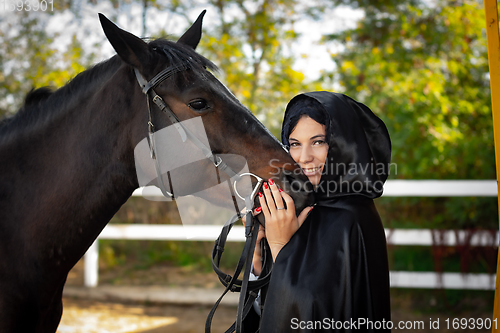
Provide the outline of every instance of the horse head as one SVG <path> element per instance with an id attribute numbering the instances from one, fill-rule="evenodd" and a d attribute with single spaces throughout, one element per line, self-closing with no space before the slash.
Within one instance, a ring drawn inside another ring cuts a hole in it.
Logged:
<path id="1" fill-rule="evenodd" d="M 142 99 L 142 105 L 137 105 L 137 110 L 144 115 L 149 114 L 149 123 L 153 125 L 155 133 L 177 121 L 183 124 L 194 123 L 199 125 L 193 130 L 197 136 L 203 131 L 206 136 L 208 151 L 215 156 L 224 156 L 223 160 L 236 172 L 241 172 L 245 166 L 249 172 L 265 180 L 272 179 L 293 197 L 298 211 L 312 202 L 312 194 L 306 178 L 281 144 L 265 127 L 212 73 L 218 69 L 214 64 L 194 51 L 201 38 L 204 10 L 193 25 L 175 42 L 159 39 L 147 43 L 136 36 L 119 28 L 100 13 L 100 20 L 105 34 L 119 56 L 130 68 L 130 72 L 134 72 L 143 86 L 149 85 L 147 89 L 147 97 Z M 173 194 L 179 196 L 191 194 L 214 184 L 213 168 L 214 158 L 198 159 L 189 165 L 178 165 L 175 173 L 170 167 L 168 186 L 172 188 L 172 178 L 178 179 Z M 174 146 L 171 136 L 156 144 L 156 152 L 151 149 L 153 155 L 160 155 L 164 146 Z M 135 143 L 144 142 L 147 127 L 145 123 L 133 134 Z M 190 150 L 183 148 L 175 153 L 169 152 L 168 160 L 178 160 Z M 165 108 L 172 111 L 174 119 L 164 112 L 160 112 L 156 99 L 164 100 Z M 231 176 L 219 171 L 217 175 L 219 181 L 227 180 Z M 209 195 L 211 201 L 223 201 L 227 199 Z M 200 151 L 199 147 L 192 146 L 193 151 Z M 137 84 L 136 94 L 142 88 Z M 146 98 L 151 105 L 148 111 Z M 153 144 L 150 136 L 149 145 Z M 181 127 L 179 135 L 183 136 Z"/>

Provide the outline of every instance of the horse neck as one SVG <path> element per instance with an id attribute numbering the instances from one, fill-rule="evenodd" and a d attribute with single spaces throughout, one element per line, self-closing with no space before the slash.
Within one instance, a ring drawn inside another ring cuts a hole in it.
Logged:
<path id="1" fill-rule="evenodd" d="M 122 66 L 95 89 L 64 104 L 68 106 L 45 125 L 23 135 L 8 149 L 0 146 L 0 154 L 5 154 L 9 162 L 9 180 L 0 176 L 0 185 L 10 185 L 11 198 L 10 203 L 2 202 L 3 197 L 0 192 L 0 221 L 6 211 L 5 206 L 10 205 L 17 213 L 5 217 L 23 234 L 22 238 L 28 239 L 27 252 L 37 255 L 51 255 L 38 259 L 71 268 L 96 238 L 106 224 L 137 187 L 133 149 L 140 136 L 140 126 L 146 129 L 147 119 L 145 100 L 132 76 L 130 69 Z M 0 171 L 6 171 L 6 164 L 0 161 Z"/>

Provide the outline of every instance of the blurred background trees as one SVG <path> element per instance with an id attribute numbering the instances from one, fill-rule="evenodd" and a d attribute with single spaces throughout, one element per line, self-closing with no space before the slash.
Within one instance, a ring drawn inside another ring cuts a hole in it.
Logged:
<path id="1" fill-rule="evenodd" d="M 324 78 L 338 83 L 346 94 L 355 96 L 373 109 L 383 118 L 391 134 L 393 149 L 393 162 L 397 163 L 397 178 L 426 179 L 495 179 L 493 135 L 484 15 L 484 8 L 479 1 L 385 1 L 343 0 L 338 2 L 365 10 L 365 18 L 359 22 L 356 28 L 326 35 L 325 40 L 344 44 L 346 49 L 333 57 L 338 69 Z M 394 203 L 387 207 L 394 220 L 414 219 L 421 220 L 418 224 L 436 228 L 497 228 L 498 219 L 496 198 L 458 198 L 424 199 L 398 198 L 384 201 Z"/>
<path id="2" fill-rule="evenodd" d="M 346 1 L 341 2 L 365 9 L 365 19 L 354 29 L 328 35 L 325 39 L 343 43 L 347 48 L 333 58 L 340 70 L 330 74 L 330 78 L 340 84 L 348 95 L 355 95 L 382 115 L 391 132 L 394 152 L 400 162 L 397 172 L 413 178 L 495 179 L 493 145 L 487 53 L 483 7 L 479 2 L 467 1 L 433 1 L 431 6 L 418 1 Z"/>

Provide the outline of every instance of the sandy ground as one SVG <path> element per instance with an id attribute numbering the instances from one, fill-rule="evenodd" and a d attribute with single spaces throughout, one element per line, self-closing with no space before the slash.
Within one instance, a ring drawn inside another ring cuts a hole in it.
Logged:
<path id="1" fill-rule="evenodd" d="M 65 298 L 63 316 L 57 333 L 123 333 L 127 332 L 156 333 L 191 333 L 204 332 L 205 320 L 211 308 L 203 306 L 148 305 L 144 304 L 126 304 L 111 302 L 100 302 L 88 300 L 77 300 Z M 217 311 L 212 327 L 214 332 L 224 332 L 233 322 L 236 315 L 236 308 L 222 306 Z"/>

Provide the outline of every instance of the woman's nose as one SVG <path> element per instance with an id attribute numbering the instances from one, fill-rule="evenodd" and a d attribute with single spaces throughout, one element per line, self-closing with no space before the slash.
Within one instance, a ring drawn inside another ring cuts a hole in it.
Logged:
<path id="1" fill-rule="evenodd" d="M 307 145 L 306 145 L 302 147 L 300 158 L 300 163 L 307 163 L 311 162 L 314 158 L 313 153 L 312 155 L 311 147 Z"/>

